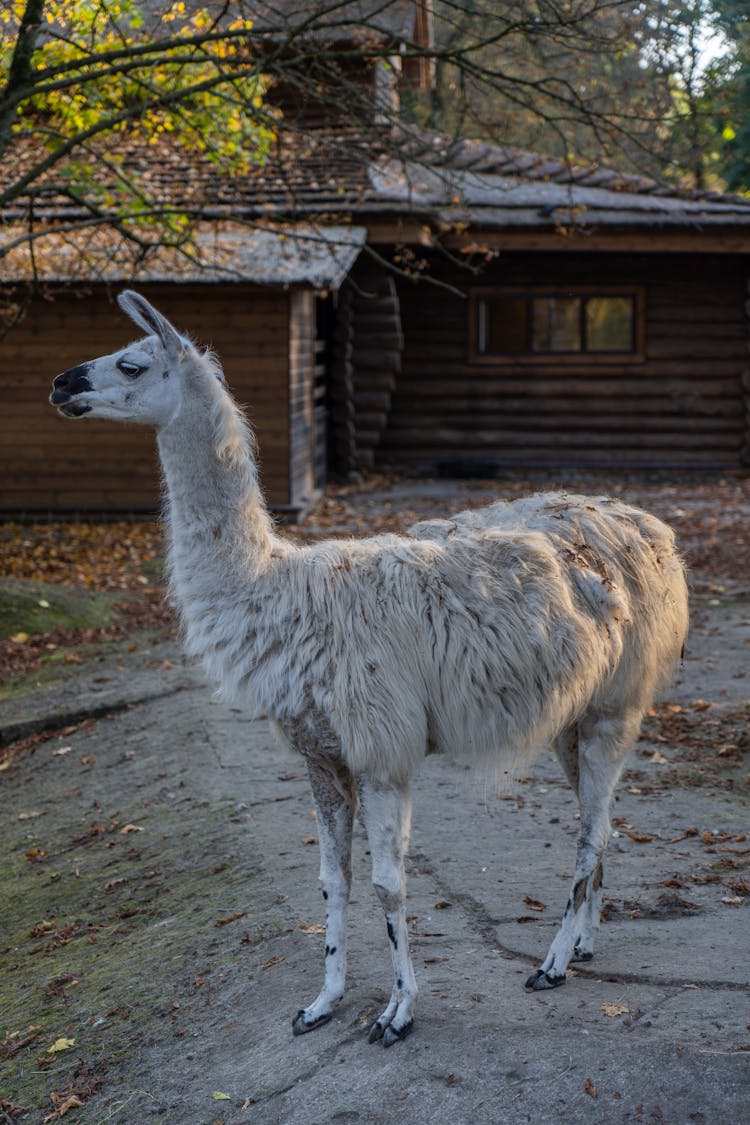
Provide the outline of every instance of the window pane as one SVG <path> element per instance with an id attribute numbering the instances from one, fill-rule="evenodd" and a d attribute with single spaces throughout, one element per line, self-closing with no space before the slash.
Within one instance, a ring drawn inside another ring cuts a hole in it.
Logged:
<path id="1" fill-rule="evenodd" d="M 533 299 L 533 350 L 537 352 L 576 352 L 581 350 L 582 346 L 580 335 L 580 321 L 581 301 L 577 298 L 559 298 L 547 297 Z"/>
<path id="2" fill-rule="evenodd" d="M 486 353 L 521 353 L 527 351 L 527 300 L 521 296 L 480 301 L 478 306 L 480 331 L 479 332 L 479 351 Z"/>
<path id="3" fill-rule="evenodd" d="M 633 350 L 634 303 L 632 297 L 593 297 L 587 299 L 585 311 L 586 331 L 586 351 L 629 352 Z"/>

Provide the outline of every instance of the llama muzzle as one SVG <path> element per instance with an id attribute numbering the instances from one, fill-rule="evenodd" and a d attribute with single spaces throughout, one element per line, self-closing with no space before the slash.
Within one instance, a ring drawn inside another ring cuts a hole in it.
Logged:
<path id="1" fill-rule="evenodd" d="M 61 413 L 71 417 L 78 417 L 90 411 L 91 407 L 85 404 L 73 402 L 74 398 L 78 395 L 93 389 L 88 378 L 89 364 L 84 363 L 76 366 L 58 375 L 53 382 L 53 391 L 49 400 L 51 404 L 57 406 Z"/>

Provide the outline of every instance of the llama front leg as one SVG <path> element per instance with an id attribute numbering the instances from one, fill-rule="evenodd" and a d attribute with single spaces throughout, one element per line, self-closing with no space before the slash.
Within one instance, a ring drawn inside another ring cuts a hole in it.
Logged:
<path id="1" fill-rule="evenodd" d="M 371 1043 L 381 1039 L 386 1048 L 404 1037 L 412 1030 L 417 987 L 409 952 L 405 907 L 405 887 L 404 858 L 410 834 L 411 804 L 409 791 L 378 785 L 363 779 L 358 779 L 359 798 L 372 856 L 372 882 L 384 910 L 393 968 L 394 984 L 390 1000 L 385 1010 L 370 1028 L 369 1039 Z"/>
<path id="2" fill-rule="evenodd" d="M 621 771 L 624 754 L 638 727 L 640 715 L 629 715 L 624 718 L 595 717 L 582 720 L 578 726 L 577 768 L 574 767 L 570 731 L 565 737 L 565 743 L 555 747 L 569 779 L 577 791 L 581 813 L 581 827 L 577 851 L 576 867 L 569 898 L 561 925 L 542 964 L 526 981 L 526 987 L 535 991 L 557 987 L 565 982 L 568 964 L 572 961 L 586 961 L 592 958 L 601 909 L 603 874 L 603 857 L 610 831 L 609 813 L 613 789 Z"/>
<path id="3" fill-rule="evenodd" d="M 356 806 L 356 791 L 352 777 L 343 765 L 323 759 L 308 759 L 308 771 L 316 807 L 320 852 L 320 879 L 327 908 L 324 982 L 321 991 L 312 1004 L 298 1012 L 293 1021 L 293 1033 L 299 1036 L 329 1021 L 344 992 L 346 969 L 347 914 L 351 882 L 351 846 L 353 819 Z"/>

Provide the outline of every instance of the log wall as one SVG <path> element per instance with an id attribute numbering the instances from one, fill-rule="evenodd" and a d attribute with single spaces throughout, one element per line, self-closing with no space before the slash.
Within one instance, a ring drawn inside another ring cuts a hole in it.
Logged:
<path id="1" fill-rule="evenodd" d="M 510 254 L 501 255 L 475 283 L 479 286 L 532 286 L 643 287 L 645 315 L 643 362 L 608 360 L 521 362 L 469 362 L 469 302 L 439 289 L 398 283 L 405 348 L 378 457 L 378 465 L 433 467 L 439 463 L 478 462 L 509 466 L 601 466 L 642 467 L 739 466 L 748 455 L 742 379 L 748 365 L 747 320 L 744 307 L 748 263 L 742 255 Z M 466 277 L 434 264 L 435 274 L 467 291 Z"/>
<path id="2" fill-rule="evenodd" d="M 0 506 L 4 512 L 46 513 L 153 512 L 159 507 L 159 478 L 153 433 L 149 428 L 92 420 L 73 421 L 62 418 L 47 402 L 54 376 L 74 364 L 117 349 L 139 333 L 116 307 L 113 294 L 98 286 L 85 292 L 70 291 L 52 301 L 35 301 L 24 320 L 0 342 L 0 383 L 4 391 L 0 425 L 0 470 L 3 479 Z M 289 414 L 292 407 L 297 437 L 304 422 L 300 384 L 309 374 L 303 355 L 311 334 L 303 321 L 296 337 L 289 339 L 290 294 L 240 285 L 142 286 L 138 288 L 177 325 L 200 343 L 213 346 L 220 356 L 231 391 L 249 414 L 257 433 L 261 454 L 261 478 L 268 499 L 273 505 L 285 506 L 294 500 L 289 478 L 307 481 L 305 468 L 291 455 Z M 290 387 L 290 363 L 297 369 Z"/>
<path id="3" fill-rule="evenodd" d="M 401 324 L 398 294 L 394 278 L 382 266 L 362 255 L 352 271 L 351 280 L 344 288 L 353 290 L 351 315 L 352 331 L 351 359 L 355 438 L 355 468 L 367 470 L 374 466 L 376 453 L 387 425 L 392 393 L 401 367 L 401 358 L 404 342 Z"/>

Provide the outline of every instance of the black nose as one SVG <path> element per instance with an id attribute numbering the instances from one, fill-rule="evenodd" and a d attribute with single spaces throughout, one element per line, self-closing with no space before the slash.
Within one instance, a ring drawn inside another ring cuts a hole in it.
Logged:
<path id="1" fill-rule="evenodd" d="M 50 400 L 53 404 L 58 405 L 65 403 L 72 397 L 85 391 L 91 391 L 92 387 L 87 377 L 90 365 L 85 363 L 76 366 L 62 373 L 55 378 L 53 384 L 54 389 Z"/>

